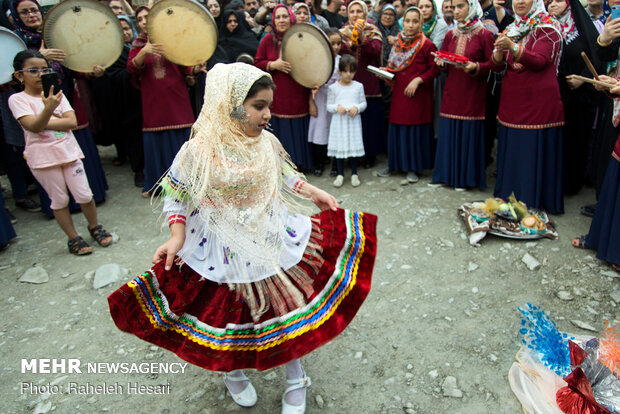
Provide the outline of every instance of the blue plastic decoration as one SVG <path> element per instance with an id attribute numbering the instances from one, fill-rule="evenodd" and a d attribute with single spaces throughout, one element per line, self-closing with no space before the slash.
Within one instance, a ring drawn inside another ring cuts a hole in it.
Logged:
<path id="1" fill-rule="evenodd" d="M 560 376 L 564 377 L 570 374 L 570 352 L 568 342 L 569 339 L 575 339 L 565 333 L 561 333 L 557 328 L 555 322 L 541 309 L 528 303 L 525 308 L 518 308 L 523 316 L 519 333 L 522 335 L 522 344 L 535 353 L 543 364 Z"/>

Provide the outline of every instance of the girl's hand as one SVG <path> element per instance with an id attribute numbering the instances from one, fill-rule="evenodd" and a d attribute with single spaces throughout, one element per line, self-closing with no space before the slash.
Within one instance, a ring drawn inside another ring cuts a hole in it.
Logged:
<path id="1" fill-rule="evenodd" d="M 351 118 L 355 117 L 358 113 L 358 109 L 355 105 L 348 110 L 348 113 Z"/>
<path id="2" fill-rule="evenodd" d="M 145 54 L 152 54 L 157 56 L 161 56 L 164 55 L 164 50 L 163 45 L 155 43 L 150 43 L 150 41 L 146 43 L 147 44 L 143 47 L 142 52 Z"/>
<path id="3" fill-rule="evenodd" d="M 272 70 L 278 70 L 286 74 L 290 73 L 291 69 L 292 68 L 290 63 L 285 61 L 280 57 L 277 60 L 270 62 L 269 67 Z"/>
<path id="4" fill-rule="evenodd" d="M 103 66 L 96 65 L 94 67 L 93 65 L 92 75 L 96 78 L 98 78 L 104 75 L 105 72 L 105 68 L 101 67 Z"/>
<path id="5" fill-rule="evenodd" d="M 339 206 L 337 200 L 330 194 L 325 191 L 318 188 L 314 187 L 310 198 L 313 203 L 322 211 L 330 209 L 336 211 Z"/>
<path id="6" fill-rule="evenodd" d="M 583 85 L 584 81 L 575 78 L 571 75 L 569 75 L 565 77 L 567 84 L 571 90 L 575 90 Z"/>
<path id="7" fill-rule="evenodd" d="M 410 98 L 414 97 L 415 93 L 416 93 L 417 89 L 422 82 L 421 78 L 417 77 L 416 77 L 408 84 L 404 91 L 405 96 L 406 96 Z"/>
<path id="8" fill-rule="evenodd" d="M 338 105 L 337 107 L 337 111 L 340 115 L 344 115 L 348 112 L 347 111 L 342 105 Z"/>
<path id="9" fill-rule="evenodd" d="M 618 86 L 618 80 L 612 77 L 605 75 L 599 75 L 599 80 L 606 83 Z M 608 92 L 610 91 L 609 87 L 594 84 L 595 89 L 596 89 L 603 92 Z"/>
<path id="10" fill-rule="evenodd" d="M 467 73 L 470 74 L 474 73 L 477 70 L 478 66 L 475 62 L 468 61 L 466 64 L 458 66 L 460 68 Z"/>
<path id="11" fill-rule="evenodd" d="M 316 98 L 316 95 L 319 91 L 320 87 L 318 85 L 314 85 L 316 86 L 311 90 L 311 96 L 313 100 Z"/>
<path id="12" fill-rule="evenodd" d="M 600 43 L 606 45 L 611 44 L 612 41 L 620 36 L 620 19 L 616 19 L 612 20 L 610 15 L 606 21 L 603 30 L 604 31 L 600 34 L 599 39 Z"/>
<path id="13" fill-rule="evenodd" d="M 165 270 L 170 270 L 172 266 L 174 259 L 176 255 L 181 249 L 185 241 L 184 237 L 173 236 L 166 242 L 158 247 L 152 259 L 152 263 L 155 264 L 165 259 Z"/>
<path id="14" fill-rule="evenodd" d="M 61 89 L 56 95 L 54 93 L 56 86 L 53 85 L 50 90 L 49 94 L 46 98 L 44 95 L 44 92 L 41 92 L 41 95 L 44 106 L 44 110 L 45 109 L 51 113 L 58 107 L 62 99 L 63 94 Z"/>
<path id="15" fill-rule="evenodd" d="M 42 47 L 39 51 L 48 61 L 55 61 L 61 63 L 66 59 L 66 54 L 63 50 L 59 49 L 46 49 Z"/>

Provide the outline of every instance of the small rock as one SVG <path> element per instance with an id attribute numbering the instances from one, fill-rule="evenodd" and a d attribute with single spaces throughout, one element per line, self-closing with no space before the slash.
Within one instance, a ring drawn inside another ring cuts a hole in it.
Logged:
<path id="1" fill-rule="evenodd" d="M 410 370 L 414 367 L 413 366 L 412 364 L 408 364 L 406 368 L 409 370 Z"/>
<path id="2" fill-rule="evenodd" d="M 498 359 L 498 357 L 496 355 L 492 354 L 491 355 L 490 353 L 489 358 L 492 362 L 496 362 Z"/>
<path id="3" fill-rule="evenodd" d="M 93 288 L 97 289 L 119 281 L 121 276 L 121 267 L 117 264 L 106 264 L 99 267 L 95 272 L 93 283 Z"/>
<path id="4" fill-rule="evenodd" d="M 364 354 L 360 351 L 359 351 L 355 353 L 354 358 L 357 359 L 361 359 L 363 355 Z"/>
<path id="5" fill-rule="evenodd" d="M 528 253 L 526 253 L 521 260 L 523 261 L 530 270 L 536 270 L 540 268 L 541 264 L 538 260 Z"/>
<path id="6" fill-rule="evenodd" d="M 84 275 L 84 278 L 88 280 L 89 280 L 95 275 L 95 271 L 90 271 L 88 272 Z"/>
<path id="7" fill-rule="evenodd" d="M 120 239 L 120 238 L 117 233 L 113 232 L 111 232 L 112 240 L 113 243 L 117 243 Z"/>
<path id="8" fill-rule="evenodd" d="M 432 370 L 428 372 L 428 375 L 432 377 L 434 379 L 438 377 L 438 375 L 439 375 L 437 370 Z"/>
<path id="9" fill-rule="evenodd" d="M 573 296 L 568 292 L 563 290 L 556 292 L 556 296 L 560 299 L 565 301 L 569 301 L 573 300 Z"/>
<path id="10" fill-rule="evenodd" d="M 392 377 L 388 378 L 388 379 L 384 381 L 384 385 L 387 386 L 394 384 L 396 379 L 393 377 Z"/>
<path id="11" fill-rule="evenodd" d="M 615 278 L 620 278 L 620 273 L 619 273 L 615 271 L 611 271 L 607 270 L 608 271 L 601 270 L 600 273 L 601 275 L 610 277 Z"/>
<path id="12" fill-rule="evenodd" d="M 442 387 L 443 395 L 447 397 L 460 398 L 463 396 L 462 391 L 457 388 L 457 381 L 455 377 L 451 376 L 447 376 L 442 383 Z"/>
<path id="13" fill-rule="evenodd" d="M 410 265 L 402 265 L 401 268 L 403 270 L 408 270 L 412 268 Z"/>
<path id="14" fill-rule="evenodd" d="M 477 287 L 473 287 L 472 289 L 472 293 L 473 293 L 475 294 L 479 292 L 479 289 Z"/>
<path id="15" fill-rule="evenodd" d="M 611 293 L 610 292 L 610 296 L 613 301 L 617 304 L 620 303 L 620 291 L 615 291 Z"/>
<path id="16" fill-rule="evenodd" d="M 277 375 L 276 372 L 272 371 L 270 372 L 264 376 L 264 379 L 268 381 L 271 381 L 277 379 Z"/>
<path id="17" fill-rule="evenodd" d="M 26 283 L 40 284 L 45 283 L 49 281 L 49 276 L 46 270 L 42 267 L 34 265 L 36 266 L 28 269 L 18 280 L 19 282 Z"/>
<path id="18" fill-rule="evenodd" d="M 598 332 L 598 330 L 589 324 L 585 322 L 578 320 L 571 320 L 571 323 L 576 326 L 582 329 L 594 332 Z"/>
<path id="19" fill-rule="evenodd" d="M 315 399 L 317 406 L 321 409 L 323 409 L 324 405 L 324 401 L 321 395 L 316 395 Z"/>
<path id="20" fill-rule="evenodd" d="M 51 402 L 47 401 L 45 402 L 40 402 L 35 408 L 33 412 L 33 414 L 43 414 L 47 413 L 51 410 L 52 404 Z"/>
<path id="21" fill-rule="evenodd" d="M 479 268 L 479 265 L 475 263 L 471 262 L 469 262 L 468 265 L 468 271 L 470 272 L 474 271 Z"/>

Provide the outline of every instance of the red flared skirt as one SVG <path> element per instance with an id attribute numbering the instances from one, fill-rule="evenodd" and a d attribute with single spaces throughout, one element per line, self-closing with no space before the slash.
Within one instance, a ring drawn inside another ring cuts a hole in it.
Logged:
<path id="1" fill-rule="evenodd" d="M 311 239 L 303 258 L 294 268 L 296 274 L 303 273 L 309 277 L 311 289 L 297 285 L 302 278 L 291 278 L 292 285 L 308 293 L 303 304 L 283 314 L 273 305 L 257 319 L 246 302 L 245 297 L 225 284 L 219 284 L 205 279 L 186 265 L 174 267 L 166 272 L 162 261 L 108 296 L 111 316 L 119 329 L 173 352 L 186 361 L 209 370 L 227 372 L 232 370 L 249 368 L 266 370 L 304 356 L 339 335 L 352 320 L 369 292 L 376 251 L 376 215 L 346 210 L 322 212 L 312 218 L 319 224 Z M 316 250 L 321 252 L 321 260 L 316 264 Z M 281 284 L 274 289 L 286 289 Z"/>

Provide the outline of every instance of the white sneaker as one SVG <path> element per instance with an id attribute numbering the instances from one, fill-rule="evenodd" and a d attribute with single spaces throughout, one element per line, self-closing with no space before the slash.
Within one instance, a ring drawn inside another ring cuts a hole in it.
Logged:
<path id="1" fill-rule="evenodd" d="M 254 387 L 249 380 L 244 374 L 240 376 L 231 376 L 226 373 L 224 375 L 224 383 L 233 400 L 237 404 L 242 407 L 251 407 L 255 405 L 257 401 L 257 394 Z M 248 384 L 245 389 L 238 393 L 233 393 L 226 382 L 226 381 L 235 382 L 248 381 Z"/>
<path id="2" fill-rule="evenodd" d="M 342 187 L 344 178 L 342 175 L 338 175 L 334 181 L 333 183 L 334 187 L 338 187 L 336 188 Z"/>
<path id="3" fill-rule="evenodd" d="M 431 181 L 431 182 L 427 184 L 427 186 L 433 188 L 437 188 L 446 186 L 446 184 L 444 183 L 435 181 Z"/>
<path id="4" fill-rule="evenodd" d="M 467 189 L 462 187 L 455 187 L 454 190 L 458 192 L 463 192 L 467 191 Z"/>
<path id="5" fill-rule="evenodd" d="M 419 181 L 419 177 L 417 176 L 415 172 L 409 172 L 406 177 L 407 181 L 411 183 L 415 183 Z"/>
<path id="6" fill-rule="evenodd" d="M 376 174 L 379 177 L 389 177 L 391 174 L 389 167 L 386 167 L 382 169 L 377 171 Z"/>
<path id="7" fill-rule="evenodd" d="M 361 183 L 359 179 L 358 175 L 355 174 L 351 176 L 351 184 L 353 187 L 357 187 L 360 186 Z"/>

